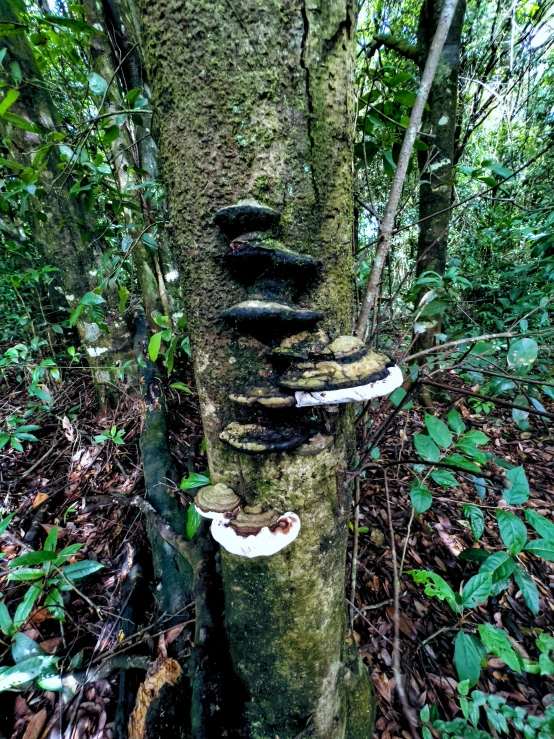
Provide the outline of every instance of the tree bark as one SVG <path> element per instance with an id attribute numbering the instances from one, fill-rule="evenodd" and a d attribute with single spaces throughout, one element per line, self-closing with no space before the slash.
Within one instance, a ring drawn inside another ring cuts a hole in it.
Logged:
<path id="1" fill-rule="evenodd" d="M 436 75 L 432 84 L 428 100 L 429 106 L 425 111 L 422 122 L 422 131 L 430 135 L 430 151 L 417 153 L 420 175 L 419 219 L 424 219 L 420 226 L 418 241 L 416 276 L 431 270 L 443 276 L 446 266 L 449 225 L 451 216 L 450 206 L 452 202 L 454 171 L 454 154 L 456 134 L 458 91 L 458 75 L 460 63 L 461 37 L 467 0 L 458 0 L 456 11 L 440 57 Z M 441 14 L 443 2 L 439 0 L 425 0 L 421 9 L 418 33 L 418 47 L 421 59 L 425 60 Z M 434 345 L 434 335 L 440 331 L 441 316 L 435 316 L 435 324 L 418 337 L 417 349 L 424 349 Z"/>
<path id="2" fill-rule="evenodd" d="M 303 526 L 297 541 L 274 556 L 251 560 L 221 551 L 226 627 L 233 668 L 245 697 L 238 737 L 291 739 L 310 725 L 311 736 L 325 739 L 371 737 L 374 705 L 369 675 L 345 641 L 346 623 L 344 596 L 347 524 L 351 493 L 345 478 L 352 441 L 350 413 L 321 411 L 318 421 L 334 435 L 334 446 L 314 457 L 278 454 L 238 457 L 222 444 L 218 435 L 228 422 L 246 417 L 227 399 L 231 390 L 254 382 L 269 371 L 263 356 L 267 344 L 229 328 L 220 318 L 221 311 L 244 298 L 244 289 L 230 278 L 223 261 L 227 243 L 213 223 L 216 210 L 251 196 L 282 212 L 282 239 L 287 246 L 322 259 L 323 269 L 317 286 L 304 296 L 306 303 L 326 314 L 322 326 L 333 336 L 350 332 L 352 299 L 351 228 L 351 152 L 354 110 L 352 81 L 356 6 L 349 0 L 322 2 L 318 8 L 301 0 L 264 3 L 193 2 L 189 0 L 139 1 L 148 77 L 152 85 L 173 238 L 178 249 L 212 482 L 225 482 L 252 502 L 297 512 Z M 290 410 L 294 422 L 311 422 L 311 412 Z"/>

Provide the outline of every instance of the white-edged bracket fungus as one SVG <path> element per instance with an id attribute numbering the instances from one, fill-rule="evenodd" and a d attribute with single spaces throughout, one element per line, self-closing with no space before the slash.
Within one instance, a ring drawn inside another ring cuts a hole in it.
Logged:
<path id="1" fill-rule="evenodd" d="M 291 426 L 271 428 L 257 424 L 243 424 L 236 422 L 231 422 L 220 434 L 220 439 L 230 447 L 242 453 L 252 454 L 282 452 L 294 449 L 304 443 L 308 437 L 308 431 L 301 427 Z"/>
<path id="2" fill-rule="evenodd" d="M 298 408 L 321 405 L 332 405 L 351 402 L 362 402 L 389 394 L 402 385 L 403 379 L 402 373 L 399 366 L 395 365 L 388 368 L 388 375 L 384 378 L 364 385 L 334 390 L 313 391 L 309 392 L 299 391 L 295 392 L 296 403 Z"/>
<path id="3" fill-rule="evenodd" d="M 296 405 L 296 400 L 293 394 L 284 392 L 278 388 L 267 385 L 251 387 L 230 394 L 229 399 L 238 404 L 249 407 L 258 405 L 264 408 L 276 410 L 293 407 Z"/>
<path id="4" fill-rule="evenodd" d="M 218 521 L 214 520 L 210 529 L 213 537 L 230 554 L 252 558 L 273 555 L 286 547 L 296 539 L 300 531 L 301 526 L 299 517 L 294 512 L 287 512 L 281 515 L 272 510 L 261 514 L 240 513 L 238 517 L 230 522 Z"/>
<path id="5" fill-rule="evenodd" d="M 279 212 L 252 199 L 246 199 L 240 201 L 234 205 L 226 207 L 218 211 L 215 215 L 215 223 L 224 233 L 232 238 L 239 235 L 254 231 L 267 231 L 277 226 L 281 216 Z"/>
<path id="6" fill-rule="evenodd" d="M 240 498 L 236 495 L 232 489 L 223 483 L 217 483 L 219 484 L 206 486 L 200 489 L 195 497 L 194 502 L 196 509 L 201 516 L 214 520 L 225 521 L 237 513 L 240 507 Z"/>
<path id="7" fill-rule="evenodd" d="M 268 336 L 281 335 L 313 326 L 324 317 L 322 313 L 307 308 L 303 308 L 284 302 L 279 302 L 275 300 L 266 300 L 262 298 L 245 300 L 223 311 L 220 315 L 230 323 L 247 329 L 250 333 L 261 336 Z"/>

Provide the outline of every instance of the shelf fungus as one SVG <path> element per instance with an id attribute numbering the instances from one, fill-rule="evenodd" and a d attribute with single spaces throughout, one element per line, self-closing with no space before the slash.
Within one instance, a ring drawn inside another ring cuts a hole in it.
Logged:
<path id="1" fill-rule="evenodd" d="M 252 512 L 247 508 L 233 519 L 227 522 L 214 520 L 210 528 L 213 538 L 230 553 L 236 555 L 251 558 L 273 555 L 286 547 L 296 539 L 300 531 L 301 526 L 299 517 L 293 511 L 280 514 L 273 510 Z"/>
<path id="2" fill-rule="evenodd" d="M 291 426 L 272 428 L 256 424 L 243 424 L 236 422 L 231 422 L 220 435 L 220 439 L 232 448 L 240 452 L 248 454 L 268 453 L 289 451 L 298 447 L 306 441 L 309 435 L 307 430 L 301 427 Z"/>
<path id="3" fill-rule="evenodd" d="M 266 353 L 267 358 L 279 369 L 287 369 L 292 363 L 311 360 L 323 357 L 322 353 L 330 343 L 330 339 L 324 331 L 320 329 L 314 332 L 306 331 L 284 338 L 278 346 L 270 349 Z"/>
<path id="4" fill-rule="evenodd" d="M 322 313 L 275 300 L 268 300 L 262 297 L 245 300 L 223 311 L 220 315 L 233 325 L 242 327 L 254 335 L 265 337 L 288 333 L 313 326 L 324 317 Z"/>
<path id="5" fill-rule="evenodd" d="M 294 391 L 298 407 L 361 401 L 388 394 L 402 384 L 402 371 L 385 355 L 376 353 L 368 349 L 361 340 L 351 336 L 341 336 L 322 349 L 319 355 L 323 359 L 297 362 L 282 376 L 279 383 L 281 387 L 288 391 Z"/>
<path id="6" fill-rule="evenodd" d="M 279 222 L 281 215 L 278 211 L 263 205 L 252 199 L 246 199 L 240 201 L 234 205 L 226 207 L 218 211 L 215 216 L 215 223 L 224 233 L 232 238 L 241 234 L 254 231 L 259 231 L 264 232 L 276 227 Z"/>
<path id="7" fill-rule="evenodd" d="M 293 407 L 297 404 L 294 394 L 286 393 L 278 388 L 267 385 L 262 386 L 251 387 L 230 394 L 229 399 L 238 404 L 249 407 L 258 405 L 264 408 L 276 410 Z"/>
<path id="8" fill-rule="evenodd" d="M 194 502 L 196 509 L 201 516 L 218 521 L 225 521 L 237 514 L 240 508 L 240 499 L 231 488 L 222 483 L 217 483 L 219 484 L 206 486 L 200 489 L 195 498 Z"/>

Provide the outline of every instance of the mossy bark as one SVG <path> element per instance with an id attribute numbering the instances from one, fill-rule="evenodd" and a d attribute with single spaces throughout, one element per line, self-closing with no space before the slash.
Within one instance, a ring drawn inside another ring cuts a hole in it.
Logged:
<path id="1" fill-rule="evenodd" d="M 267 423 L 278 425 L 282 420 L 318 425 L 334 435 L 333 447 L 312 458 L 280 453 L 258 457 L 236 456 L 219 441 L 219 434 L 229 421 L 253 418 L 228 400 L 229 391 L 267 376 L 270 369 L 263 355 L 265 343 L 227 327 L 219 313 L 245 297 L 245 289 L 233 280 L 224 267 L 225 240 L 213 223 L 216 210 L 250 196 L 282 212 L 281 237 L 286 246 L 322 259 L 323 271 L 317 283 L 299 302 L 326 314 L 322 326 L 333 336 L 352 332 L 351 195 L 351 150 L 354 112 L 352 82 L 356 4 L 347 0 L 310 3 L 299 0 L 236 3 L 183 0 L 142 1 L 138 4 L 168 194 L 171 232 L 178 250 L 212 482 L 226 482 L 250 501 L 298 512 L 303 527 L 296 542 L 275 556 L 251 561 L 222 552 L 222 572 L 225 595 L 225 619 L 233 667 L 244 693 L 243 722 L 236 736 L 290 739 L 309 726 L 307 734 L 322 739 L 367 738 L 372 732 L 373 700 L 369 676 L 345 640 L 344 573 L 350 492 L 346 474 L 352 441 L 349 411 L 290 411 L 264 417 Z"/>

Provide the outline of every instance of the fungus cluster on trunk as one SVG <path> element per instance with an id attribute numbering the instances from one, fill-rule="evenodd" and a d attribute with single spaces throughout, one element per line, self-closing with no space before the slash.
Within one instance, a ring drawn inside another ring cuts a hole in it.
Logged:
<path id="1" fill-rule="evenodd" d="M 234 278 L 246 288 L 246 298 L 223 311 L 222 318 L 238 331 L 252 336 L 268 346 L 265 355 L 270 367 L 263 382 L 258 379 L 249 386 L 237 388 L 228 396 L 231 402 L 262 415 L 251 422 L 232 421 L 220 434 L 220 440 L 238 453 L 261 454 L 287 452 L 302 455 L 318 455 L 333 445 L 333 436 L 312 418 L 298 414 L 297 408 L 361 401 L 390 393 L 402 383 L 402 372 L 387 356 L 372 351 L 354 336 L 339 336 L 332 340 L 316 324 L 324 318 L 322 313 L 298 304 L 299 297 L 318 276 L 322 266 L 319 260 L 287 248 L 275 237 L 280 218 L 280 213 L 253 200 L 245 200 L 217 212 L 215 222 L 230 240 L 224 262 Z M 221 484 L 207 487 L 197 495 L 196 506 L 199 513 L 212 519 L 211 532 L 215 539 L 231 553 L 251 557 L 273 554 L 295 539 L 300 529 L 300 520 L 296 514 L 244 507 L 233 491 Z"/>

